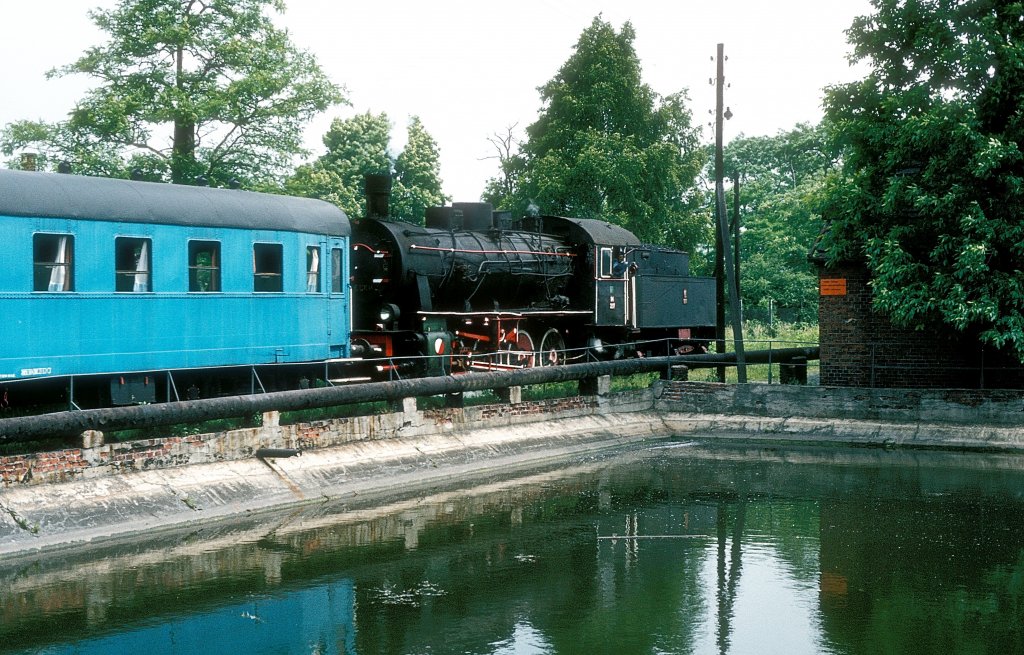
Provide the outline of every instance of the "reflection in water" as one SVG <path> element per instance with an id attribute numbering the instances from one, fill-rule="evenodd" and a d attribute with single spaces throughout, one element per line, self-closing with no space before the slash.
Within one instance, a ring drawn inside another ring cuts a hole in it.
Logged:
<path id="1" fill-rule="evenodd" d="M 1024 470 L 1018 457 L 804 449 L 730 449 L 697 445 L 621 453 L 523 479 L 395 502 L 385 507 L 311 507 L 266 519 L 216 526 L 147 543 L 0 563 L 0 652 L 91 653 L 151 652 L 338 653 L 837 653 L 1024 652 Z"/>

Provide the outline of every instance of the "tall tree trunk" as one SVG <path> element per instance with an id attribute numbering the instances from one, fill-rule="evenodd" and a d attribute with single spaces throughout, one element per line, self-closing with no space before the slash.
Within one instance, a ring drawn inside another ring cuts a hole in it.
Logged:
<path id="1" fill-rule="evenodd" d="M 176 184 L 193 184 L 196 169 L 195 150 L 195 121 L 180 118 L 175 118 L 171 167 L 172 182 Z"/>
<path id="2" fill-rule="evenodd" d="M 195 137 L 196 127 L 195 120 L 180 116 L 175 116 L 171 163 L 171 174 L 172 182 L 176 184 L 193 184 L 195 175 L 195 151 L 196 141 Z M 176 52 L 176 86 L 180 92 L 183 87 L 184 48 L 179 46 Z"/>

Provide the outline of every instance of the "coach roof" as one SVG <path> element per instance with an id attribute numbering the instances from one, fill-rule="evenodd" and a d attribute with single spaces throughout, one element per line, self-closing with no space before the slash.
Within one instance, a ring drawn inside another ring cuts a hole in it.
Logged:
<path id="1" fill-rule="evenodd" d="M 104 221 L 288 231 L 341 236 L 350 236 L 351 226 L 345 213 L 336 206 L 320 200 L 234 190 L 72 175 L 8 170 L 0 170 L 0 216 L 46 217 Z"/>

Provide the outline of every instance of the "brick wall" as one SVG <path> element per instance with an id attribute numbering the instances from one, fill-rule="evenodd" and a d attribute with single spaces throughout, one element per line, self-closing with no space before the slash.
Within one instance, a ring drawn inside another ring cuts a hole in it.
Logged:
<path id="1" fill-rule="evenodd" d="M 824 386 L 846 386 L 912 388 L 1020 388 L 1024 381 L 1020 363 L 1010 357 L 983 348 L 974 337 L 953 332 L 929 330 L 923 331 L 893 327 L 889 320 L 872 309 L 872 297 L 867 270 L 863 266 L 847 264 L 826 270 L 821 268 L 820 278 L 827 287 L 830 280 L 845 280 L 846 295 L 820 295 L 819 300 L 819 328 L 821 377 L 820 384 Z"/>

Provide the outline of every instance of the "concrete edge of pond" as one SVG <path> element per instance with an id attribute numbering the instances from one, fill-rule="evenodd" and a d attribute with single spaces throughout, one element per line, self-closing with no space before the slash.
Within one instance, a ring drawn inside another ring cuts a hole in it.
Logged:
<path id="1" fill-rule="evenodd" d="M 661 414 L 669 434 L 680 436 L 699 436 L 704 439 L 768 442 L 778 442 L 842 446 L 890 448 L 921 448 L 985 452 L 1019 452 L 1024 450 L 1024 430 L 1020 427 L 983 425 L 964 425 L 938 422 L 934 423 L 794 417 L 779 417 L 716 415 L 666 412 Z"/>
<path id="2" fill-rule="evenodd" d="M 835 389 L 763 389 L 711 384 L 694 387 L 682 402 L 663 395 L 657 389 L 626 393 L 572 409 L 521 416 L 512 411 L 467 410 L 461 421 L 424 420 L 424 412 L 402 413 L 342 424 L 354 440 L 304 451 L 301 456 L 285 458 L 246 457 L 117 473 L 103 472 L 63 482 L 9 486 L 0 490 L 0 556 L 29 555 L 73 547 L 93 546 L 298 506 L 333 505 L 407 493 L 498 475 L 510 476 L 540 466 L 569 462 L 594 452 L 678 436 L 705 441 L 741 441 L 753 444 L 781 443 L 892 448 L 933 448 L 995 452 L 1024 452 L 1024 431 L 1020 424 L 1021 396 L 1014 394 L 978 402 L 973 396 L 914 394 L 875 394 L 867 404 L 844 398 Z M 879 416 L 866 420 L 820 415 L 847 407 L 872 408 Z M 254 444 L 275 427 L 252 433 L 226 433 L 227 441 L 250 438 Z M 398 427 L 382 429 L 391 420 Z"/>
<path id="3" fill-rule="evenodd" d="M 568 461 L 590 453 L 666 437 L 665 424 L 656 413 L 628 413 L 569 418 L 464 432 L 360 441 L 281 459 L 252 458 L 167 469 L 137 471 L 121 475 L 52 484 L 9 488 L 0 493 L 0 557 L 128 539 L 170 528 L 178 528 L 294 506 L 387 496 L 399 489 L 408 492 L 499 473 L 509 475 L 542 465 Z"/>

